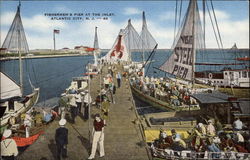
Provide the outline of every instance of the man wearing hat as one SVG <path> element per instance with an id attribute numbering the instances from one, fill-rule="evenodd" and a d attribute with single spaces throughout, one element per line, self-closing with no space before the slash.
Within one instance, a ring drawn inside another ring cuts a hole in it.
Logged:
<path id="1" fill-rule="evenodd" d="M 167 141 L 164 140 L 167 138 L 167 135 L 165 131 L 161 128 L 160 127 L 159 139 L 159 143 L 163 144 Z"/>
<path id="2" fill-rule="evenodd" d="M 81 111 L 82 101 L 82 92 L 81 94 L 79 90 L 75 96 L 76 99 L 77 111 L 79 115 Z"/>
<path id="3" fill-rule="evenodd" d="M 61 97 L 58 102 L 59 106 L 59 114 L 61 117 L 61 119 L 64 119 L 65 117 L 66 107 L 69 105 L 67 103 L 69 100 L 66 94 L 67 93 L 63 93 L 62 95 L 61 93 Z"/>
<path id="4" fill-rule="evenodd" d="M 88 120 L 89 118 L 89 109 L 91 102 L 92 104 L 92 99 L 88 90 L 85 90 L 84 103 L 84 116 L 83 116 L 85 120 Z"/>
<path id="5" fill-rule="evenodd" d="M 62 155 L 63 158 L 67 157 L 67 152 L 68 136 L 68 130 L 66 127 L 65 129 L 66 119 L 61 119 L 59 122 L 60 127 L 56 130 L 55 138 L 57 149 L 57 160 L 60 160 Z"/>
<path id="6" fill-rule="evenodd" d="M 17 155 L 18 155 L 18 151 L 16 142 L 12 139 L 10 137 L 12 133 L 12 131 L 8 129 L 6 129 L 3 134 L 3 139 L 5 139 L 1 141 L 1 156 L 3 160 L 14 160 Z"/>
<path id="7" fill-rule="evenodd" d="M 106 121 L 108 118 L 109 110 L 110 106 L 110 102 L 108 101 L 107 97 L 104 97 L 104 100 L 101 104 L 101 106 L 102 116 L 104 120 L 103 120 L 105 125 L 106 125 Z"/>
<path id="8" fill-rule="evenodd" d="M 179 137 L 181 136 L 175 131 L 177 130 L 173 129 L 171 131 L 173 141 L 176 137 L 180 136 Z"/>
<path id="9" fill-rule="evenodd" d="M 99 114 L 96 114 L 95 117 L 95 119 L 93 123 L 93 135 L 92 146 L 91 153 L 88 159 L 94 159 L 97 147 L 98 143 L 100 148 L 100 150 L 99 148 L 100 156 L 100 157 L 104 157 L 105 153 L 104 155 L 104 123 Z"/>
<path id="10" fill-rule="evenodd" d="M 74 97 L 73 95 L 70 99 L 70 103 L 69 101 L 70 105 L 71 113 L 72 122 L 75 123 L 75 119 L 77 115 L 77 107 L 75 95 Z"/>
<path id="11" fill-rule="evenodd" d="M 26 135 L 26 137 L 27 139 L 30 135 L 30 129 L 32 124 L 31 123 L 32 119 L 30 115 L 31 114 L 27 112 L 25 116 L 24 123 Z"/>

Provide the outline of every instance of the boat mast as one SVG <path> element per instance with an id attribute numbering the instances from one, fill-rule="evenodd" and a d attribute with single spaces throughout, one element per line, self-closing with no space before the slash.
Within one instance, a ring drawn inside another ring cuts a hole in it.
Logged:
<path id="1" fill-rule="evenodd" d="M 193 19 L 192 34 L 193 38 L 192 41 L 193 39 L 192 52 L 192 88 L 194 87 L 195 79 L 195 60 L 196 48 L 195 50 L 196 44 L 196 39 L 195 41 L 196 37 L 195 34 L 196 26 L 195 28 L 196 24 L 196 18 L 195 20 L 196 16 L 196 9 L 197 1 L 195 0 L 190 0 L 194 2 L 190 2 L 193 3 L 194 3 L 193 6 Z"/>
<path id="2" fill-rule="evenodd" d="M 98 61 L 97 63 L 98 59 L 97 61 L 98 58 L 97 51 L 96 51 L 99 47 L 98 42 L 97 31 L 97 27 L 95 27 L 95 33 L 94 44 L 93 48 L 94 48 L 93 54 L 94 52 L 94 65 L 96 65 L 97 67 Z"/>
<path id="3" fill-rule="evenodd" d="M 128 33 L 128 49 L 129 55 L 128 53 L 129 57 L 129 61 L 131 62 L 131 57 L 130 44 L 130 31 L 131 27 L 130 29 L 131 25 L 131 19 L 129 19 L 128 22 L 128 27 L 129 25 L 128 31 L 127 35 Z"/>
<path id="4" fill-rule="evenodd" d="M 145 54 L 144 45 L 145 41 L 144 43 L 144 37 L 140 37 L 142 38 L 142 57 L 143 65 L 145 65 L 146 64 L 145 59 Z M 143 19 L 142 32 L 143 30 L 146 26 L 146 22 L 145 13 L 143 10 Z M 143 76 L 144 78 L 145 76 L 145 69 L 143 66 L 143 72 L 142 70 Z"/>
<path id="5" fill-rule="evenodd" d="M 23 71 L 22 64 L 21 49 L 21 38 L 20 27 L 18 27 L 17 30 L 18 34 L 17 39 L 18 37 L 18 46 L 19 62 L 19 75 L 20 83 L 21 95 L 23 95 Z M 19 3 L 17 11 L 20 16 L 20 8 L 21 4 L 20 0 L 19 1 Z"/>
<path id="6" fill-rule="evenodd" d="M 206 10 L 205 6 L 206 8 L 205 4 L 206 6 L 205 1 L 207 0 L 203 0 L 203 30 L 204 44 L 204 49 L 206 49 L 206 45 L 205 41 L 206 35 L 205 37 L 206 29 L 205 31 L 206 27 L 205 29 L 206 20 L 205 22 L 206 18 Z"/>
<path id="7" fill-rule="evenodd" d="M 145 63 L 144 60 L 145 62 L 145 57 L 144 44 L 144 40 L 143 42 L 144 38 L 142 36 L 142 51 L 143 55 L 142 53 L 143 64 Z M 142 31 L 143 29 L 144 28 L 146 27 L 146 25 L 145 13 L 143 10 L 143 22 Z"/>

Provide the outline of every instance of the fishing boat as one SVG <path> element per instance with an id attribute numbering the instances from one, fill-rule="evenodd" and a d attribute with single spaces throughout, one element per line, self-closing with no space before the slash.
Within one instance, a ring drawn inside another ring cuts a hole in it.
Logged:
<path id="1" fill-rule="evenodd" d="M 200 81 L 202 83 L 211 84 L 217 86 L 226 88 L 227 87 L 232 87 L 241 89 L 245 89 L 250 88 L 250 82 L 249 77 L 250 79 L 249 70 L 249 64 L 243 62 L 249 62 L 250 58 L 246 56 L 244 57 L 240 57 L 240 56 L 237 52 L 239 51 L 237 47 L 236 42 L 228 52 L 232 52 L 235 56 L 235 62 L 230 64 L 231 63 L 226 64 L 228 66 L 234 66 L 239 65 L 244 67 L 242 67 L 233 69 L 230 67 L 225 67 L 220 71 L 214 72 L 216 71 L 195 72 L 195 75 L 196 81 Z M 196 63 L 196 65 L 203 65 L 210 66 L 208 65 L 220 66 L 224 66 L 226 65 L 223 63 L 219 63 L 213 64 L 207 63 Z"/>
<path id="2" fill-rule="evenodd" d="M 170 81 L 178 85 L 186 86 L 193 90 L 196 92 L 210 92 L 215 89 L 217 89 L 223 92 L 229 92 L 225 88 L 229 87 L 233 90 L 231 94 L 236 93 L 238 97 L 243 96 L 237 94 L 240 92 L 245 92 L 244 87 L 248 93 L 249 92 L 249 86 L 250 82 L 249 77 L 249 68 L 237 69 L 233 69 L 226 67 L 221 71 L 199 71 L 199 72 L 195 70 L 198 65 L 208 66 L 223 66 L 234 65 L 237 63 L 224 64 L 226 63 L 206 63 L 196 62 L 196 55 L 198 52 L 202 54 L 206 54 L 205 49 L 205 38 L 201 35 L 205 34 L 205 29 L 203 34 L 199 12 L 195 6 L 194 8 L 194 4 L 190 4 L 186 13 L 181 26 L 177 34 L 173 44 L 172 54 L 170 56 L 158 69 L 169 74 L 173 75 L 175 77 L 169 77 Z M 135 96 L 142 100 L 148 102 L 151 106 L 161 107 L 165 106 L 167 110 L 168 109 L 174 109 L 164 102 L 155 98 L 147 95 L 133 85 L 131 84 L 132 90 Z M 175 111 L 179 110 L 179 107 L 174 107 Z M 246 96 L 250 94 L 246 94 Z"/>
<path id="3" fill-rule="evenodd" d="M 173 45 L 173 53 L 165 63 L 158 69 L 176 76 L 168 80 L 171 87 L 171 82 L 175 87 L 180 86 L 186 86 L 187 89 L 193 90 L 189 96 L 196 100 L 199 105 L 199 110 L 192 110 L 188 109 L 182 111 L 178 109 L 181 107 L 174 107 L 168 104 L 150 93 L 145 92 L 140 82 L 144 83 L 140 78 L 136 79 L 131 78 L 131 90 L 135 96 L 155 107 L 160 107 L 164 106 L 168 111 L 168 112 L 144 114 L 141 119 L 146 141 L 151 147 L 152 155 L 155 157 L 167 159 L 193 159 L 197 158 L 197 155 L 202 154 L 190 149 L 182 151 L 172 150 L 167 148 L 163 149 L 154 144 L 154 140 L 159 139 L 160 129 L 164 131 L 169 135 L 171 135 L 171 129 L 176 129 L 177 133 L 179 133 L 183 140 L 190 136 L 189 135 L 188 131 L 192 130 L 196 125 L 198 123 L 206 124 L 208 120 L 218 119 L 229 131 L 232 130 L 232 124 L 234 117 L 234 110 L 240 111 L 238 107 L 239 102 L 235 97 L 216 91 L 203 80 L 196 77 L 195 66 L 196 64 L 195 59 L 197 51 L 202 51 L 205 41 L 201 36 L 202 32 L 201 24 L 199 14 L 198 5 L 196 0 L 190 0 L 187 12 L 186 12 L 185 17 Z M 211 157 L 212 153 L 207 152 L 204 158 L 208 159 L 212 159 Z M 223 152 L 222 151 L 219 158 L 225 158 L 227 153 Z M 235 153 L 237 154 L 241 154 L 245 157 L 249 157 L 249 154 L 241 153 Z M 204 83 L 202 85 L 196 84 L 197 80 Z M 166 80 L 162 78 L 162 83 Z M 222 82 L 225 84 L 230 85 L 226 82 Z"/>
<path id="4" fill-rule="evenodd" d="M 22 23 L 20 12 L 20 8 L 21 4 L 19 3 L 16 14 L 8 33 L 2 46 L 4 53 L 8 54 L 9 53 L 17 53 L 19 56 L 19 72 L 20 84 L 19 84 L 6 74 L 1 71 L 1 101 L 0 112 L 1 110 L 0 118 L 1 134 L 5 128 L 9 125 L 8 123 L 11 117 L 17 118 L 22 113 L 23 113 L 29 110 L 33 106 L 37 103 L 39 96 L 39 88 L 34 88 L 30 81 L 29 81 L 32 87 L 32 93 L 25 95 L 23 93 L 23 78 L 22 57 L 21 53 L 27 54 L 29 49 L 28 48 L 28 44 L 26 40 L 24 29 Z"/>
<path id="5" fill-rule="evenodd" d="M 242 56 L 234 56 L 236 57 L 235 60 L 240 61 L 250 61 L 250 57 L 248 56 L 240 57 Z M 233 52 L 238 52 L 238 48 L 235 42 L 234 44 L 230 50 L 235 51 Z"/>

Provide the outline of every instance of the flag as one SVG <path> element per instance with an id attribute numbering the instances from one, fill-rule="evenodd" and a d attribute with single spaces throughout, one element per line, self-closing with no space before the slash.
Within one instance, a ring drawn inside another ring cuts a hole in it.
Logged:
<path id="1" fill-rule="evenodd" d="M 59 34 L 60 32 L 60 30 L 54 29 L 54 33 Z"/>

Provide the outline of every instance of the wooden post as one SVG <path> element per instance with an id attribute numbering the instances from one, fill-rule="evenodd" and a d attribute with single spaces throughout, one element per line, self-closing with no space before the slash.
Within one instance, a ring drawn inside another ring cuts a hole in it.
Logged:
<path id="1" fill-rule="evenodd" d="M 227 123 L 230 124 L 231 122 L 231 117 L 230 108 L 230 104 L 228 102 L 227 107 Z"/>
<path id="2" fill-rule="evenodd" d="M 54 50 L 56 50 L 55 37 L 55 31 L 53 29 L 53 38 L 54 46 Z"/>

